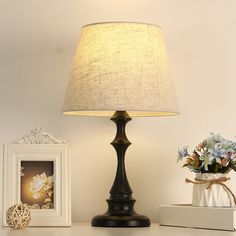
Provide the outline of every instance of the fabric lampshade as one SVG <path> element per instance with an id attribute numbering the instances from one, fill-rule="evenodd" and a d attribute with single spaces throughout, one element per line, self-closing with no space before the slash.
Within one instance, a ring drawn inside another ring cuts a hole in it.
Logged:
<path id="1" fill-rule="evenodd" d="M 178 113 L 175 91 L 171 76 L 163 35 L 160 27 L 152 24 L 124 22 L 109 22 L 105 23 L 98 23 L 87 25 L 82 28 L 73 66 L 64 102 L 63 113 L 71 115 L 106 116 L 111 116 L 116 111 L 126 111 L 132 116 L 153 116 L 174 115 Z"/>

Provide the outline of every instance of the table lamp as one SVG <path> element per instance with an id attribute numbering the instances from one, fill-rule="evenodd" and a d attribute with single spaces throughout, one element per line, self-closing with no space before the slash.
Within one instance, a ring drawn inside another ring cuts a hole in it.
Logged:
<path id="1" fill-rule="evenodd" d="M 105 22 L 86 25 L 82 27 L 79 41 L 75 55 L 75 58 L 64 102 L 63 113 L 67 115 L 94 116 L 110 116 L 112 121 L 116 123 L 117 131 L 115 139 L 110 143 L 116 149 L 118 164 L 115 179 L 112 186 L 109 199 L 107 199 L 108 207 L 107 213 L 95 216 L 92 220 L 92 226 L 115 227 L 145 227 L 150 226 L 150 220 L 146 216 L 137 214 L 134 209 L 134 205 L 135 201 L 132 196 L 132 191 L 127 178 L 125 167 L 125 154 L 126 150 L 131 143 L 126 136 L 125 129 L 126 123 L 130 121 L 132 116 L 136 117 L 141 116 L 166 116 L 178 114 L 174 87 L 171 78 L 167 55 L 161 28 L 153 24 L 126 22 Z"/>

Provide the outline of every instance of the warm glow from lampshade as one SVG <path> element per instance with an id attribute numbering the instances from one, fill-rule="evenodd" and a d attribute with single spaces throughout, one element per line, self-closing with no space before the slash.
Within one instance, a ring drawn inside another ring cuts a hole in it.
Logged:
<path id="1" fill-rule="evenodd" d="M 126 111 L 132 116 L 156 116 L 173 115 L 178 114 L 175 92 L 171 77 L 169 65 L 163 36 L 161 28 L 155 25 L 140 23 L 118 22 L 109 22 L 86 25 L 82 29 L 78 46 L 76 51 L 74 64 L 68 86 L 63 109 L 63 114 L 76 115 L 101 116 L 111 116 L 116 111 Z"/>

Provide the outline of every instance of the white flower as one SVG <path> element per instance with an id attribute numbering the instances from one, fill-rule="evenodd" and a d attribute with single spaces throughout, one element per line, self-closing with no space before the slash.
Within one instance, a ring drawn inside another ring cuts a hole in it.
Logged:
<path id="1" fill-rule="evenodd" d="M 35 204 L 31 205 L 27 205 L 29 209 L 40 209 L 40 208 L 39 204 Z"/>
<path id="2" fill-rule="evenodd" d="M 207 155 L 203 155 L 198 159 L 202 160 L 202 162 L 201 166 L 204 167 L 205 171 L 208 171 L 208 165 L 211 165 L 214 158 L 210 155 L 209 156 Z"/>
<path id="3" fill-rule="evenodd" d="M 51 209 L 52 208 L 52 204 L 50 203 L 48 203 L 44 205 L 43 204 L 42 209 Z"/>
<path id="4" fill-rule="evenodd" d="M 37 175 L 33 177 L 33 181 L 31 183 L 30 181 L 30 186 L 29 191 L 32 192 L 33 196 L 33 198 L 37 199 L 40 198 L 43 193 L 47 193 L 47 192 L 51 191 L 53 184 L 53 180 L 52 176 L 46 177 L 48 176 L 44 173 L 40 174 L 42 175 Z"/>
<path id="5" fill-rule="evenodd" d="M 43 201 L 45 202 L 48 203 L 46 202 L 51 202 L 51 198 L 47 198 Z"/>

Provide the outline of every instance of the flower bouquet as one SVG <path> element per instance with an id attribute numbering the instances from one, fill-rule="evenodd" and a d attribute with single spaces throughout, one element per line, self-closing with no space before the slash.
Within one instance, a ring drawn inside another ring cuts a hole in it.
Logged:
<path id="1" fill-rule="evenodd" d="M 193 183 L 193 195 L 192 204 L 195 206 L 214 206 L 227 207 L 232 206 L 236 203 L 236 199 L 230 188 L 224 183 L 229 181 L 228 173 L 232 170 L 236 171 L 236 142 L 231 141 L 224 138 L 220 135 L 211 133 L 210 137 L 204 140 L 199 144 L 196 147 L 190 154 L 188 151 L 188 146 L 183 147 L 183 149 L 178 151 L 178 161 L 186 160 L 183 166 L 189 168 L 191 171 L 196 173 L 196 177 L 194 181 L 187 179 L 186 180 L 187 183 Z"/>

